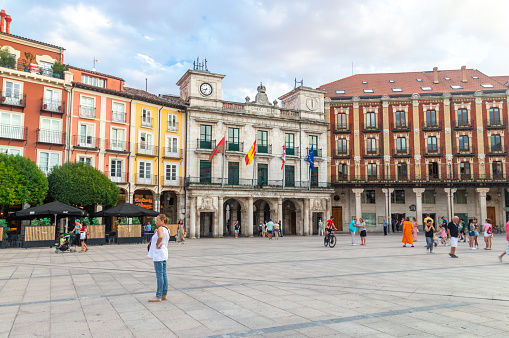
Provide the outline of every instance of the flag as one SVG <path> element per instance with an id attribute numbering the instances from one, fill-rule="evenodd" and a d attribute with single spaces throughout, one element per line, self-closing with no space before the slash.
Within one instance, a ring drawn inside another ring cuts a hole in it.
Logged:
<path id="1" fill-rule="evenodd" d="M 312 171 L 314 170 L 314 153 L 313 146 L 314 146 L 313 144 L 310 150 L 307 158 L 307 162 L 308 162 Z"/>
<path id="2" fill-rule="evenodd" d="M 211 162 L 213 158 L 218 152 L 220 153 L 224 153 L 225 145 L 225 137 L 223 137 L 216 147 L 214 151 L 210 154 L 209 158 L 209 162 Z"/>
<path id="3" fill-rule="evenodd" d="M 250 165 L 252 162 L 256 154 L 256 140 L 255 140 L 252 146 L 249 151 L 245 157 L 245 161 L 246 165 Z"/>
<path id="4" fill-rule="evenodd" d="M 285 164 L 286 152 L 286 142 L 285 142 L 283 150 L 282 159 L 282 165 L 281 170 L 283 170 Z"/>

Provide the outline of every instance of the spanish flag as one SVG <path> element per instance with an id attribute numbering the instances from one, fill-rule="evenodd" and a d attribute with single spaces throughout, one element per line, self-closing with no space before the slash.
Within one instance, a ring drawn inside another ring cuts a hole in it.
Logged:
<path id="1" fill-rule="evenodd" d="M 246 165 L 250 165 L 252 162 L 256 154 L 256 140 L 255 140 L 252 146 L 249 151 L 245 157 L 245 161 Z"/>

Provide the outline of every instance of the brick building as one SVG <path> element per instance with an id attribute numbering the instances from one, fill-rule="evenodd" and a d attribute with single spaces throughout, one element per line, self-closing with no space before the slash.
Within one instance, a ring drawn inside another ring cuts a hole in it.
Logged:
<path id="1" fill-rule="evenodd" d="M 333 211 L 343 227 L 355 216 L 364 218 L 370 230 L 381 229 L 383 218 L 416 217 L 421 225 L 426 212 L 436 220 L 443 216 L 457 215 L 466 221 L 474 217 L 483 220 L 488 217 L 496 224 L 505 224 L 508 180 L 506 159 L 508 154 L 507 128 L 509 91 L 507 86 L 508 76 L 490 77 L 475 69 L 439 70 L 435 67 L 432 71 L 378 74 L 359 74 L 326 84 L 318 88 L 326 91 L 325 111 L 330 121 L 330 176 L 335 188 L 333 199 Z"/>

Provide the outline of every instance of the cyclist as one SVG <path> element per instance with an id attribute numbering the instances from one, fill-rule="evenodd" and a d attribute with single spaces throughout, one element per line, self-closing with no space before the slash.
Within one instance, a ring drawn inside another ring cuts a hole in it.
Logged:
<path id="1" fill-rule="evenodd" d="M 326 236 L 329 240 L 330 238 L 330 234 L 334 231 L 332 230 L 337 230 L 337 229 L 334 224 L 334 218 L 332 215 L 329 220 L 327 220 L 325 227 Z"/>

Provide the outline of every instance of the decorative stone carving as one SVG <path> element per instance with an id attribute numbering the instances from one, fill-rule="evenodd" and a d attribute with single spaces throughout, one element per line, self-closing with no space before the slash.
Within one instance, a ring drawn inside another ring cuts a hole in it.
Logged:
<path id="1" fill-rule="evenodd" d="M 315 210 L 319 211 L 320 210 L 324 210 L 325 208 L 325 204 L 323 199 L 314 199 L 312 203 L 312 209 Z"/>
<path id="2" fill-rule="evenodd" d="M 479 90 L 475 92 L 474 95 L 476 97 L 481 97 L 483 96 L 483 92 Z"/>
<path id="3" fill-rule="evenodd" d="M 254 103 L 256 104 L 267 105 L 271 105 L 271 104 L 268 99 L 268 97 L 266 93 L 266 87 L 261 83 L 257 88 L 258 93 L 256 94 Z"/>
<path id="4" fill-rule="evenodd" d="M 420 133 L 420 129 L 418 128 L 414 128 L 414 134 L 419 134 Z"/>
<path id="5" fill-rule="evenodd" d="M 214 205 L 214 199 L 211 197 L 198 197 L 197 200 L 198 209 L 200 210 L 213 211 L 216 209 Z"/>
<path id="6" fill-rule="evenodd" d="M 383 131 L 384 135 L 389 135 L 389 129 L 384 129 Z"/>
<path id="7" fill-rule="evenodd" d="M 384 155 L 384 160 L 385 162 L 389 162 L 391 158 L 391 156 L 389 155 Z"/>
<path id="8" fill-rule="evenodd" d="M 249 95 L 248 97 L 247 95 L 245 99 L 246 103 L 249 103 L 251 99 L 250 99 Z"/>
<path id="9" fill-rule="evenodd" d="M 442 96 L 445 98 L 450 98 L 451 97 L 451 93 L 449 92 L 444 92 Z"/>
<path id="10" fill-rule="evenodd" d="M 329 97 L 325 97 L 324 100 L 326 103 L 330 103 L 331 102 L 331 98 Z"/>
<path id="11" fill-rule="evenodd" d="M 278 102 L 276 98 L 273 102 L 274 107 L 277 108 L 278 108 Z"/>
<path id="12" fill-rule="evenodd" d="M 421 159 L 421 155 L 415 155 L 414 158 L 415 161 L 420 161 Z"/>
<path id="13" fill-rule="evenodd" d="M 354 135 L 359 135 L 359 130 L 354 130 Z"/>
<path id="14" fill-rule="evenodd" d="M 484 160 L 485 158 L 485 154 L 480 153 L 479 155 L 478 153 L 478 159 L 480 160 Z"/>
<path id="15" fill-rule="evenodd" d="M 478 126 L 477 128 L 477 132 L 482 132 L 483 131 L 483 127 L 482 126 Z"/>
<path id="16" fill-rule="evenodd" d="M 381 98 L 382 101 L 389 101 L 390 99 L 391 98 L 387 95 L 383 95 Z"/>
<path id="17" fill-rule="evenodd" d="M 360 162 L 361 157 L 359 156 L 355 156 L 354 159 L 355 162 Z"/>
<path id="18" fill-rule="evenodd" d="M 451 128 L 448 127 L 444 129 L 446 134 L 450 134 L 451 132 Z"/>
<path id="19" fill-rule="evenodd" d="M 416 100 L 420 99 L 420 95 L 416 93 L 412 94 L 411 98 L 412 100 Z"/>
<path id="20" fill-rule="evenodd" d="M 448 161 L 452 161 L 453 159 L 453 155 L 451 154 L 446 154 L 446 160 Z"/>

